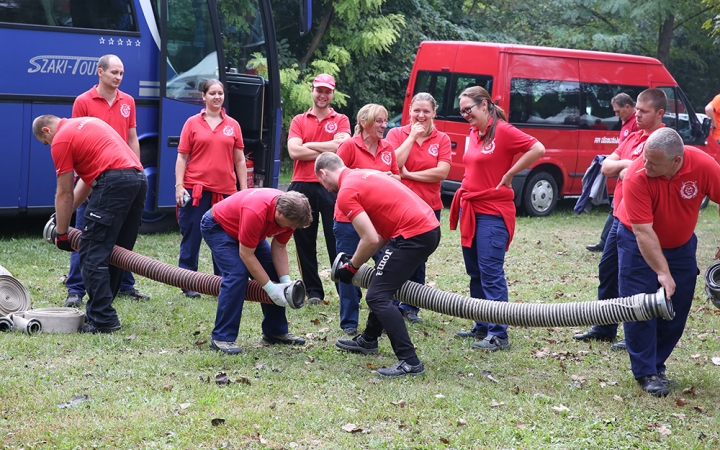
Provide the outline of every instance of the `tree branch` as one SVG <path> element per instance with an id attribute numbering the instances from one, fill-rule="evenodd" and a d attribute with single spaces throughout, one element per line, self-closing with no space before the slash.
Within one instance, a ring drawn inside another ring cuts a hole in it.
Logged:
<path id="1" fill-rule="evenodd" d="M 715 8 L 712 6 L 710 6 L 683 20 L 679 22 L 673 27 L 673 31 L 675 30 L 685 23 L 695 18 L 700 15 L 713 9 Z"/>

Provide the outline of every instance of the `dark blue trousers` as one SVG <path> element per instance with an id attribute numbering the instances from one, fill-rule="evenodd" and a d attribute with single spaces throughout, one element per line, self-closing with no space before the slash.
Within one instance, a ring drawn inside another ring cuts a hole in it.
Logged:
<path id="1" fill-rule="evenodd" d="M 222 278 L 218 301 L 215 326 L 212 332 L 212 339 L 220 341 L 233 342 L 237 339 L 248 282 L 251 277 L 250 273 L 239 255 L 239 242 L 225 232 L 221 225 L 216 222 L 208 212 L 201 219 L 201 229 L 202 235 L 212 252 L 213 256 Z M 262 331 L 266 336 L 278 336 L 288 333 L 288 326 L 285 312 L 285 308 L 275 305 L 260 303 L 263 312 Z M 272 281 L 278 282 L 278 276 L 272 262 L 270 244 L 264 239 L 256 248 L 255 255 Z"/>
<path id="2" fill-rule="evenodd" d="M 470 248 L 462 247 L 463 255 L 467 273 L 470 277 L 470 295 L 474 298 L 506 302 L 508 301 L 508 290 L 504 270 L 504 261 L 509 234 L 501 216 L 476 214 L 476 232 Z M 474 329 L 479 333 L 497 336 L 503 339 L 507 338 L 507 325 L 481 322 L 476 322 Z"/>
<path id="3" fill-rule="evenodd" d="M 333 229 L 334 219 L 335 194 L 331 193 L 318 182 L 292 182 L 287 191 L 294 191 L 304 194 L 310 203 L 313 219 L 309 227 L 296 229 L 293 235 L 302 279 L 305 285 L 308 298 L 317 298 L 324 299 L 325 293 L 319 274 L 317 252 L 317 242 L 319 222 L 322 220 L 323 229 L 330 265 L 334 262 L 337 254 L 335 238 Z"/>
<path id="4" fill-rule="evenodd" d="M 637 378 L 665 372 L 665 362 L 682 336 L 691 305 L 699 272 L 696 260 L 697 238 L 694 234 L 686 244 L 676 248 L 662 250 L 669 265 L 671 274 L 676 284 L 676 290 L 672 297 L 672 302 L 675 313 L 675 318 L 669 321 L 659 318 L 644 321 L 624 323 L 625 336 L 633 374 Z M 640 293 L 655 293 L 659 287 L 656 274 L 646 263 L 638 247 L 635 235 L 623 225 L 619 223 L 617 235 L 619 268 L 619 294 L 623 297 L 630 296 Z"/>
<path id="5" fill-rule="evenodd" d="M 83 283 L 80 265 L 80 257 L 78 252 L 70 252 L 70 266 L 68 276 L 65 283 L 69 294 L 73 293 L 83 297 L 87 294 Z M 120 291 L 130 291 L 134 289 L 135 281 L 133 274 L 129 271 L 124 271 L 120 289 Z M 87 204 L 86 202 L 79 206 L 76 212 L 75 229 L 82 230 L 84 222 L 84 215 Z"/>
<path id="6" fill-rule="evenodd" d="M 110 171 L 100 175 L 93 183 L 93 190 L 89 197 L 84 219 L 79 251 L 82 276 L 88 295 L 86 314 L 88 321 L 100 327 L 117 325 L 118 318 L 112 303 L 120 288 L 123 270 L 109 264 L 111 253 L 115 244 L 132 251 L 141 221 L 147 189 L 147 180 L 142 170 L 127 169 L 122 171 Z"/>
<path id="7" fill-rule="evenodd" d="M 361 289 L 351 284 L 339 282 L 340 315 L 340 326 L 342 329 L 349 328 L 358 328 L 359 308 L 361 296 Z M 333 228 L 335 237 L 337 253 L 343 252 L 349 255 L 353 255 L 357 248 L 360 239 L 352 224 L 348 222 L 339 222 L 335 221 Z"/>
<path id="8" fill-rule="evenodd" d="M 201 227 L 201 221 L 204 215 L 211 207 L 212 192 L 204 190 L 198 206 L 192 206 L 192 189 L 186 189 L 191 198 L 184 206 L 178 206 L 178 222 L 181 234 L 180 253 L 178 263 L 178 267 L 194 271 L 198 269 L 199 252 L 202 240 Z M 215 275 L 220 275 L 220 273 L 213 257 L 213 266 Z"/>
<path id="9" fill-rule="evenodd" d="M 618 259 L 617 236 L 617 230 L 620 223 L 618 219 L 613 216 L 613 222 L 607 237 L 599 265 L 599 271 L 598 300 L 605 300 L 619 297 L 618 286 Z M 598 333 L 611 339 L 615 339 L 617 332 L 618 324 L 610 324 L 606 325 L 596 325 L 591 328 Z"/>

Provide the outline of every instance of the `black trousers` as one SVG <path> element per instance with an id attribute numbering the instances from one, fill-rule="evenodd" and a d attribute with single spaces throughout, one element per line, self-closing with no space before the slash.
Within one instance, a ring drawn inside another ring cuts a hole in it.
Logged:
<path id="1" fill-rule="evenodd" d="M 112 303 L 120 288 L 123 270 L 109 264 L 110 256 L 114 245 L 133 250 L 141 220 L 147 189 L 147 180 L 142 170 L 125 169 L 105 172 L 93 183 L 93 187 L 84 216 L 83 232 L 79 250 L 81 268 L 83 281 L 89 296 L 86 309 L 86 318 L 97 326 L 111 326 L 119 321 Z"/>
<path id="2" fill-rule="evenodd" d="M 376 271 L 370 282 L 366 296 L 366 301 L 370 310 L 364 336 L 372 340 L 380 337 L 381 333 L 385 330 L 398 360 L 407 360 L 417 356 L 413 345 L 411 341 L 401 312 L 393 302 L 393 297 L 399 289 L 413 274 L 416 270 L 436 249 L 440 241 L 440 226 L 435 229 L 409 239 L 398 237 L 389 241 L 376 265 Z"/>
<path id="3" fill-rule="evenodd" d="M 318 182 L 291 182 L 288 191 L 295 191 L 303 194 L 307 197 L 312 210 L 313 221 L 307 228 L 295 230 L 294 237 L 301 276 L 306 288 L 308 298 L 316 297 L 324 300 L 324 289 L 319 274 L 317 255 L 317 239 L 319 220 L 321 218 L 330 265 L 336 259 L 336 244 L 333 229 L 333 220 L 335 201 L 335 195 L 329 192 Z"/>

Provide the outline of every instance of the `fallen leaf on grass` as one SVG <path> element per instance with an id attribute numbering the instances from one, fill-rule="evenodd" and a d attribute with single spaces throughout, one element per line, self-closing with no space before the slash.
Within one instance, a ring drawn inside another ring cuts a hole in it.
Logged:
<path id="1" fill-rule="evenodd" d="M 686 415 L 682 413 L 672 413 L 674 414 L 671 414 L 679 419 L 685 419 Z"/>
<path id="2" fill-rule="evenodd" d="M 182 410 L 189 408 L 192 404 L 190 403 L 183 403 L 179 405 Z"/>
<path id="3" fill-rule="evenodd" d="M 672 431 L 665 426 L 660 426 L 657 430 L 661 435 L 666 436 L 670 435 Z"/>
<path id="4" fill-rule="evenodd" d="M 320 333 L 326 333 L 330 330 L 329 329 L 328 327 L 325 327 L 317 331 Z"/>
<path id="5" fill-rule="evenodd" d="M 230 381 L 226 373 L 224 372 L 218 372 L 215 376 L 215 380 L 216 384 L 221 385 L 226 385 L 230 383 Z"/>
<path id="6" fill-rule="evenodd" d="M 506 404 L 503 402 L 497 402 L 494 400 L 493 400 L 490 405 L 490 406 L 494 408 L 497 407 L 503 406 Z"/>
<path id="7" fill-rule="evenodd" d="M 132 334 L 128 336 L 124 339 L 129 340 L 133 340 L 137 338 L 136 334 Z"/>
<path id="8" fill-rule="evenodd" d="M 203 345 L 207 343 L 209 341 L 205 340 L 199 340 L 195 342 L 194 345 L 197 346 Z"/>
<path id="9" fill-rule="evenodd" d="M 527 427 L 527 425 L 521 423 L 517 423 L 517 425 L 516 425 L 518 429 L 526 429 Z"/>
<path id="10" fill-rule="evenodd" d="M 683 389 L 683 393 L 686 394 L 690 394 L 694 396 L 696 396 L 698 393 L 697 389 L 693 386 L 691 386 L 691 387 Z"/>
<path id="11" fill-rule="evenodd" d="M 343 431 L 350 433 L 357 433 L 362 431 L 362 428 L 352 423 L 348 423 L 346 424 L 341 427 Z"/>
<path id="12" fill-rule="evenodd" d="M 81 403 L 90 401 L 90 397 L 86 394 L 81 394 L 83 395 L 78 395 L 73 397 L 69 402 L 63 403 L 58 406 L 62 409 L 66 408 L 70 408 L 75 406 Z"/>
<path id="13" fill-rule="evenodd" d="M 705 408 L 704 408 L 700 406 L 695 406 L 694 409 L 695 410 L 698 412 L 703 413 L 705 412 Z"/>
<path id="14" fill-rule="evenodd" d="M 615 401 L 622 402 L 624 401 L 623 397 L 616 395 L 614 395 L 613 398 Z"/>
<path id="15" fill-rule="evenodd" d="M 251 381 L 248 377 L 244 376 L 239 377 L 241 378 L 236 379 L 237 384 L 238 383 L 241 383 L 249 385 L 249 386 L 253 384 L 252 383 Z"/>
<path id="16" fill-rule="evenodd" d="M 315 357 L 311 355 L 306 355 L 306 356 L 309 361 L 309 362 L 313 362 L 315 361 Z"/>
<path id="17" fill-rule="evenodd" d="M 695 359 L 699 358 L 703 355 L 699 354 L 693 354 L 689 356 L 693 359 Z"/>
<path id="18" fill-rule="evenodd" d="M 265 368 L 265 364 L 261 363 L 259 363 L 254 366 L 254 369 L 259 370 L 261 370 Z"/>
<path id="19" fill-rule="evenodd" d="M 368 362 L 367 364 L 366 362 L 366 365 L 369 369 L 374 370 L 378 369 L 377 368 L 373 363 Z"/>
<path id="20" fill-rule="evenodd" d="M 320 311 L 322 312 L 318 312 L 318 314 L 322 316 L 327 317 L 327 313 Z"/>
<path id="21" fill-rule="evenodd" d="M 451 444 L 450 443 L 450 440 L 446 438 L 443 437 L 439 439 L 441 442 L 447 445 Z"/>
<path id="22" fill-rule="evenodd" d="M 400 400 L 396 402 L 390 402 L 391 404 L 395 406 L 399 406 L 402 408 L 404 408 L 407 404 L 408 403 L 404 400 Z"/>
<path id="23" fill-rule="evenodd" d="M 457 422 L 457 426 L 464 426 L 468 424 L 467 420 L 463 419 L 459 419 Z"/>
<path id="24" fill-rule="evenodd" d="M 685 398 L 678 398 L 676 401 L 676 405 L 680 407 L 682 407 L 686 405 L 686 402 Z"/>
<path id="25" fill-rule="evenodd" d="M 703 341 L 707 340 L 708 334 L 706 333 L 700 333 L 702 334 L 698 334 L 697 337 L 699 339 L 702 341 Z"/>
<path id="26" fill-rule="evenodd" d="M 320 325 L 320 320 L 316 318 L 311 320 L 311 323 L 315 325 Z"/>
<path id="27" fill-rule="evenodd" d="M 483 370 L 482 373 L 482 375 L 487 377 L 490 380 L 496 383 L 499 383 L 499 381 L 493 377 L 491 372 L 489 371 Z"/>
<path id="28" fill-rule="evenodd" d="M 270 442 L 261 435 L 258 435 L 259 442 L 263 445 L 266 445 Z"/>
<path id="29" fill-rule="evenodd" d="M 569 408 L 561 404 L 558 406 L 554 406 L 551 408 L 557 412 L 562 412 L 569 411 Z"/>
<path id="30" fill-rule="evenodd" d="M 712 359 L 711 359 L 713 364 L 716 365 L 720 366 L 720 357 L 712 357 Z"/>
<path id="31" fill-rule="evenodd" d="M 225 423 L 225 419 L 221 418 L 215 418 L 211 420 L 212 427 L 213 426 L 217 426 L 222 425 Z"/>
<path id="32" fill-rule="evenodd" d="M 436 394 L 435 397 L 439 399 L 441 399 L 445 398 L 445 396 L 441 394 Z"/>
<path id="33" fill-rule="evenodd" d="M 171 391 L 173 389 L 173 385 L 165 385 L 163 388 L 164 391 Z"/>

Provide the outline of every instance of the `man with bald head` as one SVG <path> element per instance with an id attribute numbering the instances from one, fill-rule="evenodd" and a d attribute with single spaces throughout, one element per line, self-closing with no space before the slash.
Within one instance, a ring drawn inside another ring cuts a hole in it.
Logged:
<path id="1" fill-rule="evenodd" d="M 618 220 L 617 240 L 620 298 L 642 293 L 653 293 L 663 287 L 666 297 L 671 298 L 676 317 L 669 321 L 656 318 L 648 321 L 624 323 L 625 336 L 633 374 L 643 390 L 657 397 L 666 396 L 673 381 L 667 377 L 665 363 L 682 335 L 692 302 L 699 271 L 696 260 L 697 238 L 694 233 L 702 201 L 706 195 L 715 202 L 720 202 L 720 165 L 711 157 L 697 148 L 685 146 L 677 132 L 669 128 L 662 128 L 653 132 L 646 141 L 643 154 L 628 166 L 623 185 L 623 198 L 615 213 Z"/>

